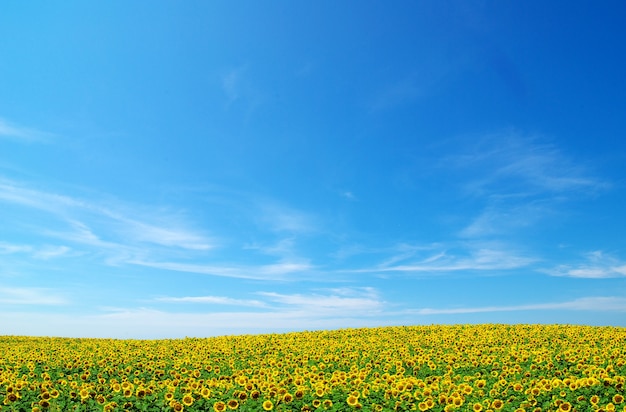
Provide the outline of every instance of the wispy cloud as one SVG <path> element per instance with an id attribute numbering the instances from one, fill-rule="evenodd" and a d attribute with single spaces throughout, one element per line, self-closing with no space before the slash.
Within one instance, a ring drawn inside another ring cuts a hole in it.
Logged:
<path id="1" fill-rule="evenodd" d="M 331 312 L 339 314 L 347 312 L 351 312 L 363 314 L 382 311 L 384 302 L 379 299 L 378 292 L 373 288 L 365 287 L 363 288 L 339 288 L 323 290 L 323 293 L 309 294 L 282 294 L 271 292 L 260 292 L 259 294 L 277 303 L 303 310 L 310 310 L 318 313 Z"/>
<path id="2" fill-rule="evenodd" d="M 626 312 L 626 298 L 622 297 L 585 297 L 569 301 L 549 303 L 503 306 L 490 306 L 455 308 L 425 308 L 412 310 L 408 311 L 413 314 L 422 315 L 447 315 L 496 312 L 528 311 L 543 310 L 567 310 L 590 311 L 601 311 Z"/>
<path id="3" fill-rule="evenodd" d="M 357 199 L 357 198 L 353 192 L 349 191 L 344 191 L 339 194 L 346 199 L 353 201 L 356 201 Z"/>
<path id="4" fill-rule="evenodd" d="M 227 105 L 231 104 L 240 98 L 241 94 L 241 78 L 245 70 L 245 67 L 238 67 L 240 68 L 233 69 L 224 74 L 221 79 L 221 84 L 222 90 L 227 100 Z"/>
<path id="5" fill-rule="evenodd" d="M 517 194 L 560 193 L 576 191 L 595 191 L 608 188 L 608 183 L 592 175 L 584 165 L 568 156 L 554 144 L 542 142 L 538 137 L 523 136 L 518 133 L 510 131 L 476 138 L 476 143 L 460 153 L 447 156 L 442 165 L 465 171 L 471 170 L 474 177 L 465 187 L 469 194 L 493 196 Z"/>
<path id="6" fill-rule="evenodd" d="M 520 204 L 505 204 L 501 202 L 491 202 L 478 216 L 473 219 L 469 225 L 464 228 L 459 232 L 459 236 L 463 238 L 481 238 L 493 236 L 504 235 L 525 228 L 531 227 L 544 217 L 555 212 L 543 202 L 539 201 L 530 201 L 523 199 L 519 199 Z"/>
<path id="7" fill-rule="evenodd" d="M 34 129 L 16 125 L 0 117 L 0 138 L 10 139 L 19 141 L 30 142 L 43 142 L 52 135 L 45 133 Z"/>
<path id="8" fill-rule="evenodd" d="M 36 251 L 33 255 L 35 259 L 47 260 L 64 256 L 66 256 L 71 253 L 72 249 L 66 246 L 45 246 Z"/>
<path id="9" fill-rule="evenodd" d="M 108 251 L 121 250 L 126 254 L 131 247 L 137 249 L 150 244 L 175 249 L 184 249 L 194 251 L 205 251 L 215 247 L 214 241 L 198 231 L 189 229 L 178 216 L 143 207 L 131 207 L 121 204 L 117 207 L 109 201 L 101 201 L 87 200 L 51 192 L 33 189 L 5 179 L 0 181 L 0 201 L 18 205 L 48 213 L 67 226 L 65 230 L 42 229 L 38 235 L 60 238 L 79 245 L 103 248 Z M 57 255 L 62 249 L 56 249 Z"/>
<path id="10" fill-rule="evenodd" d="M 155 299 L 155 301 L 169 303 L 182 303 L 205 304 L 238 306 L 267 307 L 266 303 L 256 300 L 252 300 L 236 299 L 228 297 L 218 296 L 187 296 L 185 297 L 160 297 Z"/>
<path id="11" fill-rule="evenodd" d="M 307 262 L 280 262 L 272 264 L 246 266 L 201 264 L 177 262 L 167 262 L 151 261 L 139 259 L 130 259 L 127 263 L 164 270 L 199 274 L 223 277 L 247 279 L 266 280 L 288 280 L 294 275 L 305 273 L 315 268 Z"/>
<path id="12" fill-rule="evenodd" d="M 317 225 L 313 216 L 302 211 L 278 203 L 273 201 L 261 201 L 259 205 L 260 214 L 259 219 L 260 224 L 272 231 L 292 233 L 307 233 L 317 231 Z"/>
<path id="13" fill-rule="evenodd" d="M 71 252 L 71 248 L 61 245 L 52 245 L 36 246 L 15 244 L 11 244 L 4 242 L 0 242 L 0 254 L 12 254 L 23 253 L 32 255 L 34 258 L 39 259 L 46 260 L 67 255 Z"/>
<path id="14" fill-rule="evenodd" d="M 9 244 L 11 243 L 0 242 L 0 254 L 7 254 L 26 253 L 30 252 L 34 249 L 31 246 L 27 245 Z"/>
<path id="15" fill-rule="evenodd" d="M 560 205 L 574 196 L 587 196 L 594 195 L 609 188 L 610 184 L 593 173 L 587 165 L 567 154 L 556 145 L 536 136 L 525 136 L 514 131 L 506 131 L 490 135 L 474 137 L 472 143 L 460 145 L 463 149 L 445 157 L 439 165 L 454 173 L 463 173 L 459 180 L 463 194 L 484 202 L 483 209 L 457 234 L 463 238 L 483 238 L 510 234 L 534 226 L 546 217 L 559 213 Z"/>
<path id="16" fill-rule="evenodd" d="M 10 287 L 0 287 L 0 304 L 21 305 L 63 305 L 68 303 L 66 299 L 59 295 L 48 289 L 42 288 Z"/>
<path id="17" fill-rule="evenodd" d="M 393 322 L 382 317 L 385 303 L 380 298 L 376 289 L 367 287 L 357 288 L 320 289 L 312 293 L 287 294 L 272 292 L 258 293 L 259 299 L 249 300 L 219 296 L 163 297 L 153 301 L 160 304 L 183 304 L 194 311 L 169 311 L 147 307 L 125 308 L 101 308 L 102 312 L 70 315 L 55 313 L 0 312 L 0 322 L 3 326 L 3 331 L 10 334 L 62 336 L 69 336 L 120 337 L 149 338 L 195 336 L 212 336 L 236 333 L 262 333 L 354 327 L 379 326 Z M 248 306 L 248 310 L 224 310 L 234 306 Z"/>
<path id="18" fill-rule="evenodd" d="M 595 251 L 585 254 L 584 261 L 576 264 L 567 264 L 559 265 L 551 269 L 545 269 L 543 272 L 553 276 L 558 276 L 580 278 L 585 278 L 598 279 L 609 278 L 626 277 L 626 262 L 618 259 L 601 251 Z"/>
<path id="19" fill-rule="evenodd" d="M 378 265 L 364 269 L 358 269 L 351 272 L 375 272 L 379 273 L 392 272 L 419 273 L 438 273 L 481 270 L 482 271 L 508 270 L 526 267 L 535 262 L 535 258 L 523 255 L 516 251 L 507 249 L 496 244 L 484 244 L 478 243 L 462 249 L 454 248 L 449 251 L 440 246 L 437 251 L 430 248 L 430 253 L 424 256 L 421 249 L 420 257 L 416 256 L 419 249 L 409 249 L 405 252 L 395 255 Z"/>

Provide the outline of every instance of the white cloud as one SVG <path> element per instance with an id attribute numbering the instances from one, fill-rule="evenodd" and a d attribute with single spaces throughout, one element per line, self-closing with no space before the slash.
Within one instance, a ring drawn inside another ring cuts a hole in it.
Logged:
<path id="1" fill-rule="evenodd" d="M 306 262 L 281 262 L 273 264 L 250 266 L 237 266 L 201 264 L 173 262 L 160 262 L 137 259 L 131 259 L 127 262 L 132 264 L 164 270 L 201 274 L 223 277 L 264 280 L 287 280 L 289 275 L 306 272 L 315 268 Z"/>
<path id="2" fill-rule="evenodd" d="M 0 304 L 21 305 L 63 305 L 69 303 L 61 296 L 54 294 L 54 292 L 48 289 L 42 288 L 12 287 L 0 287 Z"/>
<path id="3" fill-rule="evenodd" d="M 48 245 L 39 247 L 35 246 L 27 245 L 10 244 L 4 242 L 0 242 L 0 254 L 11 254 L 24 253 L 32 255 L 35 258 L 45 260 L 62 256 L 71 251 L 70 247 L 64 246 L 54 246 Z"/>
<path id="4" fill-rule="evenodd" d="M 414 257 L 419 249 L 411 250 L 404 254 L 395 255 L 381 264 L 370 268 L 354 270 L 350 272 L 393 272 L 436 273 L 480 270 L 484 271 L 505 270 L 515 269 L 528 266 L 536 261 L 536 259 L 522 255 L 515 251 L 506 249 L 496 244 L 484 244 L 476 243 L 456 253 L 442 249 L 431 251 L 428 256 L 412 261 L 408 259 Z M 400 262 L 408 260 L 408 262 L 400 264 Z"/>
<path id="5" fill-rule="evenodd" d="M 14 182 L 0 179 L 0 201 L 23 206 L 46 212 L 68 226 L 68 230 L 64 231 L 42 229 L 38 235 L 56 237 L 82 245 L 101 248 L 113 252 L 117 250 L 127 254 L 129 249 L 142 249 L 148 251 L 147 243 L 172 249 L 184 249 L 194 251 L 205 251 L 215 247 L 213 240 L 195 230 L 188 229 L 186 224 L 177 215 L 164 213 L 154 209 L 142 207 L 131 207 L 122 204 L 116 205 L 109 201 L 105 207 L 102 201 L 89 201 L 49 192 L 27 188 Z"/>
<path id="6" fill-rule="evenodd" d="M 188 296 L 186 297 L 160 297 L 155 299 L 156 301 L 170 303 L 188 303 L 207 304 L 226 305 L 241 306 L 264 307 L 268 306 L 265 303 L 258 300 L 246 300 L 220 296 Z"/>
<path id="7" fill-rule="evenodd" d="M 513 231 L 533 226 L 535 224 L 551 212 L 549 208 L 539 202 L 525 201 L 522 199 L 516 199 L 522 204 L 512 204 L 492 203 L 484 209 L 482 213 L 475 218 L 470 224 L 460 231 L 459 236 L 463 238 L 481 238 L 490 236 L 503 235 Z"/>
<path id="8" fill-rule="evenodd" d="M 320 290 L 316 293 L 302 294 L 285 294 L 270 292 L 257 293 L 263 300 L 247 300 L 216 296 L 160 297 L 155 302 L 179 304 L 206 304 L 226 306 L 247 306 L 256 310 L 234 311 L 172 312 L 143 307 L 137 308 L 103 308 L 104 313 L 86 314 L 68 314 L 0 312 L 0 322 L 3 326 L 3 333 L 21 335 L 99 337 L 166 338 L 190 336 L 213 336 L 231 334 L 284 332 L 288 331 L 334 329 L 352 327 L 381 326 L 392 322 L 381 317 L 384 304 L 378 297 L 378 293 L 373 287 L 358 288 L 340 288 Z"/>
<path id="9" fill-rule="evenodd" d="M 20 126 L 13 124 L 2 118 L 0 118 L 0 138 L 5 138 L 29 142 L 38 141 L 45 141 L 46 137 L 50 136 L 48 133 L 44 133 L 40 131 Z"/>
<path id="10" fill-rule="evenodd" d="M 39 249 L 35 252 L 33 256 L 37 259 L 47 260 L 60 257 L 66 255 L 71 252 L 71 248 L 64 246 L 46 246 Z"/>
<path id="11" fill-rule="evenodd" d="M 609 311 L 626 312 L 626 298 L 620 297 L 586 297 L 564 302 L 520 305 L 501 306 L 466 307 L 464 308 L 442 308 L 438 309 L 432 308 L 425 308 L 407 311 L 411 313 L 420 315 L 459 314 L 484 313 L 493 312 L 527 311 L 542 310 L 568 310 L 591 311 Z"/>
<path id="12" fill-rule="evenodd" d="M 316 231 L 316 226 L 313 218 L 310 214 L 273 202 L 264 201 L 259 205 L 260 211 L 259 219 L 261 224 L 271 230 L 276 232 L 299 233 L 308 233 Z"/>
<path id="13" fill-rule="evenodd" d="M 555 268 L 542 270 L 543 272 L 553 276 L 558 276 L 580 278 L 589 278 L 594 279 L 613 278 L 626 276 L 626 264 L 616 258 L 601 251 L 595 251 L 585 254 L 584 261 L 576 264 L 565 264 L 556 266 Z"/>
<path id="14" fill-rule="evenodd" d="M 372 288 L 337 288 L 325 290 L 324 293 L 310 294 L 282 294 L 270 292 L 260 292 L 259 294 L 268 298 L 273 301 L 284 305 L 312 311 L 320 314 L 330 312 L 339 315 L 352 312 L 362 314 L 381 312 L 384 303 L 379 299 L 377 291 Z"/>
<path id="15" fill-rule="evenodd" d="M 31 246 L 27 245 L 23 245 L 11 244 L 3 242 L 0 242 L 0 254 L 7 254 L 26 253 L 30 252 L 34 249 Z"/>
<path id="16" fill-rule="evenodd" d="M 241 94 L 241 77 L 246 67 L 241 67 L 236 69 L 231 70 L 223 75 L 221 79 L 221 86 L 224 93 L 227 99 L 227 106 L 239 99 Z"/>
<path id="17" fill-rule="evenodd" d="M 471 170 L 480 177 L 473 179 L 466 187 L 471 194 L 486 195 L 520 193 L 536 193 L 541 192 L 556 193 L 570 191 L 593 191 L 606 188 L 608 184 L 590 175 L 585 167 L 567 156 L 553 144 L 540 143 L 538 138 L 522 136 L 514 132 L 505 132 L 476 138 L 477 143 L 471 151 L 447 157 L 444 163 L 446 166 L 464 170 Z"/>
<path id="18" fill-rule="evenodd" d="M 349 191 L 345 191 L 340 193 L 341 196 L 349 200 L 356 201 L 354 200 L 358 200 L 357 199 L 353 192 Z"/>

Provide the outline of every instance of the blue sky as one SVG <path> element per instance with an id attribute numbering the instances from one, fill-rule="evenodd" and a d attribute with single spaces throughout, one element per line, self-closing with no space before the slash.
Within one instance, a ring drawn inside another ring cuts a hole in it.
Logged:
<path id="1" fill-rule="evenodd" d="M 58 2 L 23 1 L 3 4 L 0 20 L 0 334 L 156 338 L 439 323 L 571 323 L 626 326 L 626 168 L 625 3 L 619 2 L 314 1 Z"/>

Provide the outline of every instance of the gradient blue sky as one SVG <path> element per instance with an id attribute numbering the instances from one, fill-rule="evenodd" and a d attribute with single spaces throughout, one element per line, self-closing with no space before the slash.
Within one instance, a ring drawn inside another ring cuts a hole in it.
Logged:
<path id="1" fill-rule="evenodd" d="M 438 323 L 575 323 L 626 326 L 626 41 L 626 5 L 620 1 L 239 1 L 123 1 L 6 2 L 0 6 L 0 334 L 155 338 Z"/>

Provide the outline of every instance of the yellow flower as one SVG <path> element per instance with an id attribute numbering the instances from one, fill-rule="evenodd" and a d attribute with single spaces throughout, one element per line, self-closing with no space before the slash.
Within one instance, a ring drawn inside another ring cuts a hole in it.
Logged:
<path id="1" fill-rule="evenodd" d="M 559 411 L 567 412 L 571 410 L 571 404 L 568 402 L 564 402 L 559 405 Z"/>
<path id="2" fill-rule="evenodd" d="M 213 403 L 213 410 L 216 412 L 221 412 L 225 411 L 227 407 L 225 403 L 221 401 L 220 401 Z"/>
<path id="3" fill-rule="evenodd" d="M 227 403 L 228 408 L 232 410 L 234 410 L 238 408 L 239 406 L 239 402 L 235 399 L 230 399 Z"/>
<path id="4" fill-rule="evenodd" d="M 347 404 L 352 407 L 356 407 L 358 403 L 358 398 L 355 396 L 353 395 L 349 395 L 347 399 Z"/>
<path id="5" fill-rule="evenodd" d="M 182 403 L 186 406 L 191 406 L 194 402 L 194 398 L 189 394 L 185 394 L 182 399 Z"/>
<path id="6" fill-rule="evenodd" d="M 269 400 L 267 400 L 263 402 L 262 406 L 264 410 L 269 411 L 273 409 L 273 403 Z"/>

